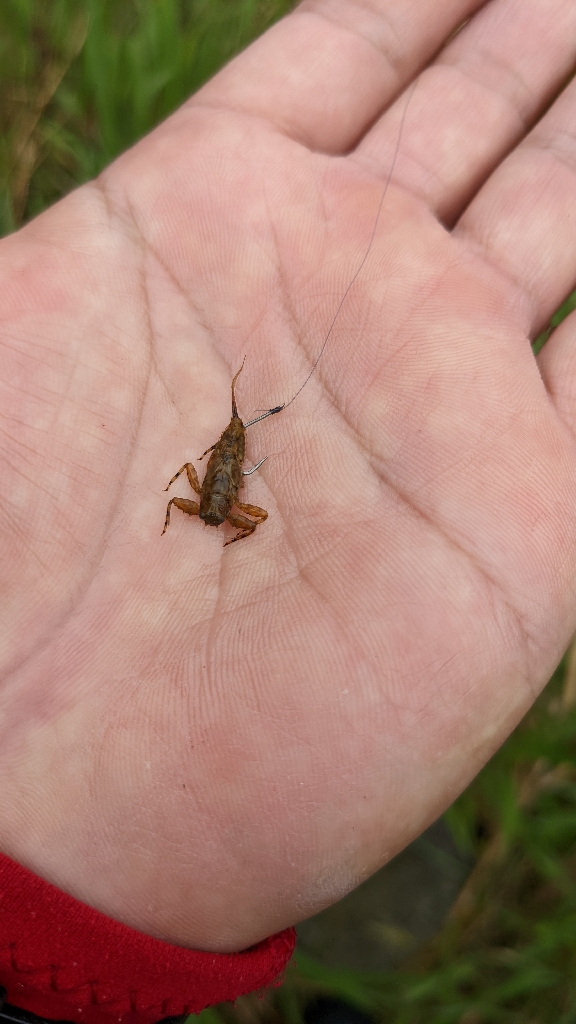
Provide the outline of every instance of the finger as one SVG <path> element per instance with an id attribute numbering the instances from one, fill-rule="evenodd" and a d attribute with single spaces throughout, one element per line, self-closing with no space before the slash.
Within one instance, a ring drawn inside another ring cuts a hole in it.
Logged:
<path id="1" fill-rule="evenodd" d="M 337 153 L 348 151 L 391 100 L 436 51 L 444 39 L 482 4 L 482 0 L 305 0 L 294 12 L 271 29 L 225 68 L 189 101 L 190 105 L 216 105 L 266 118 L 291 137 L 318 151 Z"/>
<path id="2" fill-rule="evenodd" d="M 498 0 L 479 11 L 422 75 L 410 104 L 403 142 L 396 162 L 395 177 L 425 198 L 429 206 L 445 221 L 453 222 L 499 160 L 514 146 L 567 79 L 576 62 L 576 5 L 573 0 Z M 388 168 L 404 100 L 400 100 L 364 138 L 357 149 L 356 158 L 383 174 Z"/>
<path id="3" fill-rule="evenodd" d="M 524 141 L 491 176 L 458 223 L 455 234 L 470 240 L 499 273 L 519 287 L 530 315 L 532 331 L 538 332 L 576 283 L 576 79 L 569 85 L 542 120 Z"/>
<path id="4" fill-rule="evenodd" d="M 560 415 L 572 433 L 576 436 L 576 313 L 572 313 L 559 326 L 539 354 L 538 359 L 541 375 L 553 401 Z"/>

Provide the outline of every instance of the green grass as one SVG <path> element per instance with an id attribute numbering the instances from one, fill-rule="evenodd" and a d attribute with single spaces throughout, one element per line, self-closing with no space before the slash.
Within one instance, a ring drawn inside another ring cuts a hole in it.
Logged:
<path id="1" fill-rule="evenodd" d="M 290 6 L 288 0 L 2 0 L 0 11 L 0 234 L 8 233 L 80 183 L 94 176 L 111 160 L 171 112 L 225 62 Z"/>
<path id="2" fill-rule="evenodd" d="M 281 987 L 199 1014 L 200 1024 L 300 1024 L 305 1003 L 313 994 L 337 994 L 389 1024 L 576 1024 L 576 662 L 561 666 L 540 700 L 511 738 L 445 816 L 456 840 L 478 860 L 440 936 L 400 970 L 369 976 L 331 971 L 299 955 Z M 248 41 L 289 8 L 289 0 L 2 0 L 0 15 L 0 233 L 8 233 L 92 175 L 162 119 Z M 576 305 L 573 295 L 555 316 L 552 327 Z"/>

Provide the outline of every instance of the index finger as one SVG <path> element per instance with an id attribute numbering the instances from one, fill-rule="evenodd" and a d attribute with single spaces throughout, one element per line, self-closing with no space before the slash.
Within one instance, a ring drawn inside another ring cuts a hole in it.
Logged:
<path id="1" fill-rule="evenodd" d="M 188 102 L 192 105 L 223 107 L 267 119 L 289 136 L 316 151 L 342 154 L 354 146 L 382 111 L 438 49 L 442 42 L 473 12 L 484 5 L 482 0 L 306 0 L 229 64 Z"/>

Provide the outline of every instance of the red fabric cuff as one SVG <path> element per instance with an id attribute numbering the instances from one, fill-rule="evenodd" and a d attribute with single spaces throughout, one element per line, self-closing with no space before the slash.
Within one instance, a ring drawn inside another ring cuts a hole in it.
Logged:
<path id="1" fill-rule="evenodd" d="M 169 944 L 136 931 L 75 900 L 0 853 L 0 984 L 6 988 L 8 1002 L 42 1016 L 88 1024 L 152 1024 L 164 1017 L 197 1012 L 220 1001 L 228 1001 L 272 983 L 283 970 L 294 949 L 295 933 L 291 928 L 238 954 L 216 954 L 196 951 Z"/>

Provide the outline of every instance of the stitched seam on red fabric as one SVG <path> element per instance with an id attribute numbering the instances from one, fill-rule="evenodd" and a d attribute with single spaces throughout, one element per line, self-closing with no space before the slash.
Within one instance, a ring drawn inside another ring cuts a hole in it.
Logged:
<path id="1" fill-rule="evenodd" d="M 11 968 L 15 973 L 27 976 L 32 976 L 36 974 L 42 974 L 48 972 L 52 973 L 56 969 L 55 965 L 49 964 L 40 967 L 20 968 L 16 962 L 16 944 L 12 942 L 9 946 Z"/>
<path id="2" fill-rule="evenodd" d="M 33 977 L 37 975 L 43 975 L 49 972 L 49 986 L 52 991 L 63 996 L 72 996 L 88 987 L 90 991 L 90 1001 L 92 1005 L 112 1008 L 116 1005 L 125 1005 L 125 998 L 121 996 L 108 1000 L 99 1001 L 97 989 L 98 982 L 95 980 L 82 982 L 72 987 L 59 987 L 57 979 L 59 968 L 53 964 L 48 964 L 42 967 L 33 967 L 23 968 L 19 967 L 16 961 L 16 944 L 13 943 L 9 945 L 11 967 L 15 974 L 25 977 Z M 130 995 L 130 1005 L 133 1012 L 137 1010 L 136 1001 L 137 992 L 133 990 Z"/>

